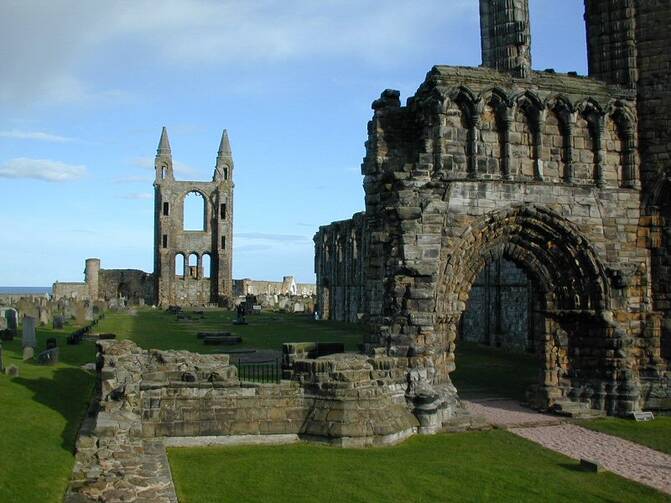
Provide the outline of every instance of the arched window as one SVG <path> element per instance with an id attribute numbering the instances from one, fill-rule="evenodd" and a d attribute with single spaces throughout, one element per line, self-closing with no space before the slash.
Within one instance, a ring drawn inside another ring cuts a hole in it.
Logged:
<path id="1" fill-rule="evenodd" d="M 192 191 L 187 194 L 184 199 L 183 226 L 183 230 L 200 231 L 206 231 L 206 219 L 207 215 L 206 210 L 205 198 L 200 192 Z"/>
<path id="2" fill-rule="evenodd" d="M 198 276 L 197 268 L 198 264 L 198 255 L 194 253 L 191 253 L 188 257 L 188 276 L 193 278 L 197 278 Z"/>
<path id="3" fill-rule="evenodd" d="M 182 253 L 178 253 L 175 257 L 175 275 L 179 277 L 184 277 L 185 273 L 185 257 Z"/>
<path id="4" fill-rule="evenodd" d="M 206 278 L 211 278 L 212 276 L 211 263 L 211 257 L 209 253 L 205 253 L 202 257 L 202 265 L 203 277 Z"/>
<path id="5" fill-rule="evenodd" d="M 166 178 L 167 174 L 167 167 L 165 166 L 164 165 L 161 169 L 161 178 L 164 179 Z"/>

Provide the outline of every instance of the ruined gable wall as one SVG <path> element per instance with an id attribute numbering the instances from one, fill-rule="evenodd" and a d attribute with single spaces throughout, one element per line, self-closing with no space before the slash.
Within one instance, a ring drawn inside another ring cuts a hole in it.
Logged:
<path id="1" fill-rule="evenodd" d="M 333 223 L 327 226 L 322 226 L 314 237 L 315 247 L 315 270 L 317 277 L 317 302 L 321 319 L 354 322 L 360 321 L 366 312 L 365 277 L 365 262 L 367 255 L 367 237 L 365 216 L 359 212 L 352 219 Z"/>
<path id="2" fill-rule="evenodd" d="M 124 269 L 101 269 L 99 275 L 99 299 L 107 301 L 121 297 L 127 299 L 130 303 L 135 304 L 142 302 L 150 305 L 155 302 L 154 281 L 153 275 L 140 270 Z"/>

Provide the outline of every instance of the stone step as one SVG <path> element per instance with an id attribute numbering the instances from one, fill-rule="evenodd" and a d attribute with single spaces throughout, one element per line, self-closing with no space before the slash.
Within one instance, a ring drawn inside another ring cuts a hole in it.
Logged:
<path id="1" fill-rule="evenodd" d="M 581 419 L 587 419 L 603 417 L 606 415 L 604 411 L 592 409 L 588 403 L 582 402 L 574 402 L 565 400 L 555 402 L 551 408 L 552 412 L 560 416 Z"/>

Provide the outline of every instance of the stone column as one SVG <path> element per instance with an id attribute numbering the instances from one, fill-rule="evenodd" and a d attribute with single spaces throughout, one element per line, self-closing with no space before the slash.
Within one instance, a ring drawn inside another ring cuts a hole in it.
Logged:
<path id="1" fill-rule="evenodd" d="M 503 104 L 501 104 L 498 111 L 499 119 L 501 126 L 502 155 L 501 162 L 501 172 L 503 180 L 512 180 L 511 166 L 512 162 L 512 152 L 510 140 L 510 131 L 514 117 L 513 109 Z"/>
<path id="2" fill-rule="evenodd" d="M 636 165 L 636 151 L 637 147 L 636 142 L 636 136 L 633 128 L 629 126 L 623 131 L 624 136 L 623 141 L 624 152 L 623 155 L 622 179 L 623 187 L 630 188 L 640 188 L 640 182 L 638 179 Z"/>
<path id="3" fill-rule="evenodd" d="M 468 143 L 467 148 L 468 176 L 469 178 L 474 179 L 478 178 L 478 162 L 477 149 L 478 133 L 480 126 L 480 122 L 479 117 L 470 121 L 467 138 Z"/>
<path id="4" fill-rule="evenodd" d="M 534 151 L 534 176 L 537 181 L 544 181 L 543 166 L 543 133 L 545 126 L 545 118 L 546 112 L 543 110 L 538 112 L 536 117 L 535 130 L 533 131 Z"/>
<path id="5" fill-rule="evenodd" d="M 564 128 L 564 144 L 565 166 L 565 181 L 568 183 L 574 183 L 575 174 L 573 160 L 573 137 L 575 129 L 576 119 L 576 113 L 566 113 Z"/>
<path id="6" fill-rule="evenodd" d="M 510 73 L 516 77 L 525 78 L 531 74 L 531 38 L 528 0 L 480 0 L 480 13 L 483 66 Z"/>
<path id="7" fill-rule="evenodd" d="M 601 188 L 605 187 L 604 173 L 605 147 L 605 118 L 602 114 L 595 117 L 594 128 L 594 138 L 595 160 L 596 167 L 595 180 L 597 187 Z"/>

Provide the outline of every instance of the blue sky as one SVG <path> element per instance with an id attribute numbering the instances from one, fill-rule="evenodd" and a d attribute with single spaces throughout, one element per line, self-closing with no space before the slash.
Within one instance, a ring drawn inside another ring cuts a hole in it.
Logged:
<path id="1" fill-rule="evenodd" d="M 363 210 L 361 165 L 371 102 L 386 88 L 399 89 L 404 100 L 413 94 L 433 64 L 480 65 L 478 1 L 474 0 L 371 0 L 161 0 L 106 1 L 44 0 L 3 0 L 0 6 L 0 214 L 0 286 L 46 286 L 55 281 L 81 281 L 85 257 L 100 257 L 104 268 L 153 269 L 153 160 L 162 125 L 168 128 L 178 179 L 210 180 L 223 127 L 228 129 L 235 162 L 234 278 L 277 279 L 291 273 L 302 281 L 314 281 L 312 237 L 319 226 Z M 531 0 L 534 68 L 587 73 L 582 0 Z"/>

